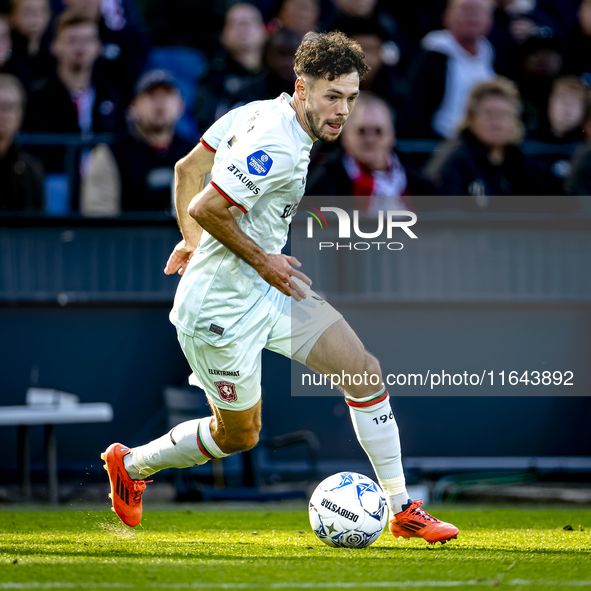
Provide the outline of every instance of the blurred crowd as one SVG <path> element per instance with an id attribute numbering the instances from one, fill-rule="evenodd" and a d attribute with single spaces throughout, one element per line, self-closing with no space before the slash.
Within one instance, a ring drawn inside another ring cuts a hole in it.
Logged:
<path id="1" fill-rule="evenodd" d="M 339 29 L 360 42 L 371 70 L 361 83 L 362 93 L 337 145 L 314 145 L 306 189 L 311 203 L 355 209 L 370 215 L 379 210 L 419 208 L 512 209 L 512 196 L 538 197 L 541 210 L 548 206 L 543 196 L 561 196 L 565 211 L 574 206 L 574 196 L 591 195 L 591 0 L 425 0 L 413 3 L 372 0 L 252 0 L 248 2 L 179 0 L 0 0 L 0 210 L 115 217 L 123 212 L 170 212 L 175 162 L 188 152 L 208 127 L 228 111 L 246 103 L 294 92 L 293 56 L 305 32 Z"/>

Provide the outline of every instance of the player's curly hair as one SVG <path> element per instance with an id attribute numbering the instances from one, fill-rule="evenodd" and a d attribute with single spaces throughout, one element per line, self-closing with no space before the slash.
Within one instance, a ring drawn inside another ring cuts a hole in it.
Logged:
<path id="1" fill-rule="evenodd" d="M 365 56 L 360 45 L 340 31 L 333 31 L 326 33 L 307 32 L 295 54 L 294 71 L 298 77 L 304 75 L 331 81 L 341 76 L 357 71 L 361 79 L 370 69 L 364 61 Z"/>

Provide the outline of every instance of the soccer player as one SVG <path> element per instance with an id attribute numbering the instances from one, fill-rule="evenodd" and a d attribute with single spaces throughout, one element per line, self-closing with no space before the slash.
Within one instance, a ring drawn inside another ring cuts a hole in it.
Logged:
<path id="1" fill-rule="evenodd" d="M 182 274 L 171 315 L 182 348 L 193 371 L 190 382 L 205 390 L 214 416 L 182 423 L 160 438 L 133 450 L 114 442 L 102 455 L 110 479 L 113 508 L 125 524 L 135 526 L 140 522 L 145 479 L 161 469 L 189 467 L 255 447 L 261 426 L 261 352 L 264 347 L 296 360 L 322 374 L 368 374 L 376 385 L 343 386 L 357 438 L 369 456 L 388 501 L 391 532 L 397 537 L 421 537 L 432 543 L 456 537 L 458 529 L 429 515 L 408 497 L 402 465 L 399 435 L 377 359 L 366 351 L 356 334 L 336 310 L 310 290 L 311 280 L 298 269 L 298 260 L 280 253 L 286 242 L 290 221 L 304 192 L 310 150 L 314 141 L 335 142 L 359 94 L 359 81 L 368 70 L 360 46 L 340 32 L 324 34 L 307 33 L 296 53 L 294 69 L 297 76 L 294 94 L 248 104 L 225 115 L 207 130 L 196 148 L 176 165 L 176 209 L 183 240 L 174 248 L 164 272 Z M 204 175 L 211 172 L 211 180 L 204 189 Z"/>

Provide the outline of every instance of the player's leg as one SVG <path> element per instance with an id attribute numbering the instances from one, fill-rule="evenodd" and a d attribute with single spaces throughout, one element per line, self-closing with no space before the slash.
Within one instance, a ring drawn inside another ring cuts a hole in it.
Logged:
<path id="1" fill-rule="evenodd" d="M 131 449 L 118 443 L 112 444 L 101 456 L 109 473 L 113 509 L 128 526 L 137 526 L 141 520 L 142 510 L 141 497 L 146 487 L 146 478 L 161 470 L 169 468 L 185 468 L 204 464 L 211 459 L 220 459 L 232 454 L 250 449 L 256 445 L 261 425 L 260 412 L 261 404 L 260 399 L 253 408 L 242 411 L 229 411 L 212 406 L 213 416 L 187 421 L 176 426 L 163 436 L 144 445 Z"/>
<path id="2" fill-rule="evenodd" d="M 179 341 L 193 371 L 190 381 L 205 391 L 214 416 L 186 421 L 176 426 L 163 436 L 144 445 L 131 449 L 120 444 L 112 444 L 101 456 L 109 473 L 113 509 L 127 525 L 134 526 L 140 522 L 142 510 L 141 497 L 146 485 L 145 479 L 160 470 L 173 467 L 182 468 L 201 465 L 212 459 L 220 459 L 230 454 L 248 450 L 256 445 L 261 425 L 260 348 L 256 344 L 256 335 L 247 343 L 244 339 L 223 347 L 213 347 L 198 339 L 179 332 Z"/>
<path id="3" fill-rule="evenodd" d="M 351 377 L 343 385 L 356 433 L 360 442 L 373 464 L 381 484 L 387 495 L 390 509 L 397 513 L 409 501 L 402 468 L 398 429 L 391 410 L 388 395 L 383 385 L 379 363 L 376 358 L 368 353 L 355 333 L 337 311 L 308 287 L 301 284 L 308 297 L 300 302 L 287 299 L 284 304 L 284 312 L 270 333 L 266 347 L 302 363 L 322 374 L 338 374 L 340 379 L 344 373 Z M 361 384 L 356 385 L 352 377 L 357 374 L 365 377 Z"/>
<path id="4" fill-rule="evenodd" d="M 439 521 L 421 509 L 422 501 L 411 502 L 407 492 L 401 458 L 401 448 L 398 427 L 390 405 L 388 392 L 383 384 L 381 370 L 378 360 L 367 351 L 351 327 L 342 319 L 327 328 L 314 344 L 305 360 L 306 366 L 322 374 L 339 376 L 356 434 L 360 443 L 368 455 L 387 498 L 391 516 L 389 529 L 395 537 L 421 537 L 430 542 L 444 541 L 457 536 L 458 530 L 454 525 Z M 343 373 L 365 377 L 358 386 L 343 378 Z"/>
<path id="5" fill-rule="evenodd" d="M 357 436 L 375 468 L 378 479 L 386 494 L 391 514 L 390 529 L 395 536 L 422 537 L 428 541 L 442 541 L 456 536 L 458 531 L 453 525 L 441 522 L 420 509 L 421 501 L 411 502 L 407 494 L 401 460 L 400 440 L 397 425 L 390 406 L 388 394 L 382 382 L 381 368 L 377 359 L 367 351 L 355 333 L 338 312 L 308 287 L 302 286 L 309 296 L 300 302 L 288 301 L 281 319 L 273 329 L 266 346 L 301 363 L 322 374 L 339 376 Z M 352 377 L 355 373 L 365 377 L 358 386 L 345 378 L 343 385 L 343 373 Z"/>
<path id="6" fill-rule="evenodd" d="M 367 351 L 358 337 L 345 320 L 341 319 L 325 330 L 312 348 L 305 362 L 308 367 L 321 374 L 337 376 L 340 388 L 344 391 L 346 400 L 357 437 L 370 459 L 383 489 L 387 496 L 391 512 L 398 513 L 409 502 L 401 459 L 401 448 L 398 427 L 391 408 L 388 393 L 383 383 L 380 365 L 377 359 Z M 362 376 L 357 381 L 360 385 L 355 385 L 354 376 Z"/>
<path id="7" fill-rule="evenodd" d="M 221 459 L 231 454 L 249 450 L 257 444 L 261 424 L 260 411 L 261 404 L 260 399 L 252 408 L 242 411 L 231 411 L 219 408 L 212 403 L 213 416 L 186 421 L 176 426 L 163 436 L 145 445 L 131 449 L 129 454 L 124 457 L 124 465 L 130 477 L 134 479 L 144 479 L 163 469 L 191 467 L 204 464 L 211 459 Z"/>

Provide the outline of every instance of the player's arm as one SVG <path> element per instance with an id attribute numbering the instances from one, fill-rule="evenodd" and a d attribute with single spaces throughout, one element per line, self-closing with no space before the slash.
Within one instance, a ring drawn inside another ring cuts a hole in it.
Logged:
<path id="1" fill-rule="evenodd" d="M 295 276 L 311 286 L 311 281 L 306 275 L 292 268 L 292 265 L 298 267 L 302 265 L 295 258 L 280 254 L 268 254 L 246 235 L 240 228 L 230 210 L 232 204 L 209 183 L 206 188 L 191 201 L 188 210 L 189 216 L 217 240 L 249 264 L 271 285 L 288 296 L 292 296 L 299 301 L 306 297 L 303 291 L 290 277 Z"/>
<path id="2" fill-rule="evenodd" d="M 199 243 L 203 228 L 189 215 L 187 210 L 191 200 L 203 190 L 205 175 L 211 172 L 214 161 L 215 153 L 209 150 L 200 142 L 189 154 L 177 162 L 175 166 L 175 205 L 178 223 L 183 239 L 174 249 L 163 271 L 167 274 L 172 274 L 178 272 L 182 274 Z"/>

